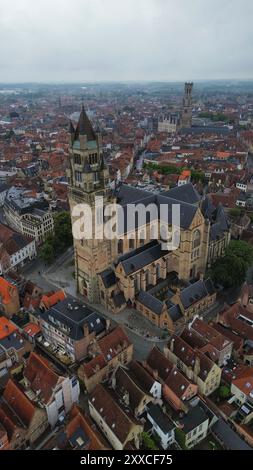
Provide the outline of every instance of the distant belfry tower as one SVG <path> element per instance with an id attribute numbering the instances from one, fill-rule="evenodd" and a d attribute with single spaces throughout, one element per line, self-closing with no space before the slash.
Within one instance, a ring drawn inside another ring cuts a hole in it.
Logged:
<path id="1" fill-rule="evenodd" d="M 95 205 L 95 201 L 102 198 L 104 207 L 108 204 L 114 202 L 114 198 L 109 187 L 109 174 L 103 159 L 101 144 L 101 134 L 95 132 L 88 118 L 83 106 L 82 107 L 78 123 L 75 128 L 70 121 L 70 136 L 69 155 L 70 159 L 68 172 L 69 188 L 69 199 L 72 221 L 72 227 L 76 219 L 72 212 L 74 207 L 78 204 L 87 203 L 91 209 L 92 213 L 92 237 L 79 239 L 74 238 L 75 274 L 77 291 L 85 297 L 91 302 L 96 303 L 99 301 L 99 297 L 98 278 L 97 274 L 107 268 L 116 256 L 116 241 L 95 237 L 95 227 L 103 226 L 104 216 L 103 207 Z"/>
<path id="2" fill-rule="evenodd" d="M 192 95 L 193 83 L 191 82 L 186 82 L 185 84 L 184 93 L 183 104 L 181 122 L 182 127 L 191 127 L 192 123 Z"/>

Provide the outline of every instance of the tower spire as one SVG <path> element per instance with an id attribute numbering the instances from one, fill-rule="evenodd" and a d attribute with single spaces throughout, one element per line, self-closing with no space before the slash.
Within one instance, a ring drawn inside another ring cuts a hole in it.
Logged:
<path id="1" fill-rule="evenodd" d="M 96 135 L 89 119 L 84 108 L 84 105 L 82 104 L 81 110 L 75 134 L 75 140 L 78 140 L 80 134 L 81 135 L 85 135 L 87 136 L 87 140 L 90 141 L 96 140 Z"/>

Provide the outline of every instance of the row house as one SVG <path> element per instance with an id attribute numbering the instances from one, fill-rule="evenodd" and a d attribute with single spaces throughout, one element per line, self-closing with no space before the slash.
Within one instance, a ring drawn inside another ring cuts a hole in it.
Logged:
<path id="1" fill-rule="evenodd" d="M 34 240 L 19 233 L 4 224 L 0 224 L 0 244 L 1 248 L 0 263 L 0 275 L 11 269 L 15 270 L 23 266 L 27 262 L 33 259 L 37 256 L 36 244 Z M 8 262 L 6 262 L 6 257 L 8 258 Z"/>
<path id="2" fill-rule="evenodd" d="M 125 333 L 122 327 L 118 326 L 109 332 L 101 339 L 91 341 L 91 342 L 88 348 L 88 356 L 90 360 L 82 363 L 78 370 L 78 375 L 79 379 L 84 385 L 87 391 L 90 392 L 94 389 L 97 384 L 102 382 L 109 378 L 118 365 L 126 365 L 132 360 L 133 352 L 133 345 Z"/>
<path id="3" fill-rule="evenodd" d="M 174 410 L 182 410 L 186 411 L 188 408 L 188 401 L 197 395 L 198 387 L 184 376 L 180 371 L 158 348 L 154 347 L 149 354 L 147 358 L 143 363 L 143 365 L 150 374 L 158 381 L 159 381 L 162 387 L 162 397 L 171 405 Z"/>
<path id="4" fill-rule="evenodd" d="M 20 333 L 16 325 L 4 317 L 0 317 L 0 377 L 4 376 L 8 371 L 14 364 L 19 364 L 24 358 L 32 349 L 32 344 L 23 337 Z"/>
<path id="5" fill-rule="evenodd" d="M 232 354 L 233 346 L 233 342 L 223 335 L 210 325 L 209 325 L 199 318 L 195 318 L 189 327 L 190 331 L 194 332 L 206 342 L 206 344 L 210 344 L 217 358 L 217 363 L 220 367 L 226 364 L 230 358 Z"/>
<path id="6" fill-rule="evenodd" d="M 29 357 L 28 361 L 23 373 L 23 378 L 21 382 L 26 394 L 29 398 L 40 406 L 46 411 L 48 421 L 51 427 L 54 427 L 57 421 L 62 421 L 70 410 L 73 404 L 74 403 L 78 402 L 80 390 L 78 381 L 75 376 L 67 376 L 59 375 L 54 369 L 51 363 L 36 353 L 32 352 Z"/>
<path id="7" fill-rule="evenodd" d="M 10 379 L 5 388 L 3 395 L 0 400 L 0 437 L 1 435 L 1 428 L 6 431 L 6 435 L 0 438 L 0 443 L 10 450 L 26 448 L 38 439 L 48 427 L 48 421 L 46 411 L 34 403 L 14 381 Z"/>
<path id="8" fill-rule="evenodd" d="M 119 366 L 114 372 L 111 381 L 112 388 L 116 394 L 119 399 L 119 401 L 124 407 L 129 408 L 132 414 L 137 418 L 141 416 L 145 411 L 148 405 L 153 402 L 153 397 L 150 395 L 144 392 L 142 388 L 137 384 L 131 376 L 128 370 L 121 366 Z"/>
<path id="9" fill-rule="evenodd" d="M 16 286 L 2 277 L 0 277 L 0 312 L 2 312 L 5 316 L 10 318 L 13 315 L 18 313 L 20 308 L 19 292 Z"/>
<path id="10" fill-rule="evenodd" d="M 137 449 L 139 449 L 141 435 L 144 428 L 143 424 L 136 420 L 132 414 L 130 413 L 128 408 L 123 409 L 119 404 L 111 391 L 107 389 L 102 385 L 98 384 L 89 397 L 89 411 L 92 418 L 95 422 L 111 445 L 114 450 L 124 450 L 125 447 L 131 444 Z"/>
<path id="11" fill-rule="evenodd" d="M 179 336 L 173 336 L 170 341 L 167 348 L 165 348 L 165 353 L 169 360 L 179 368 L 186 376 L 190 380 L 198 385 L 199 392 L 203 395 L 209 395 L 219 387 L 221 379 L 221 370 L 219 366 L 204 353 L 199 350 L 195 350 Z"/>
<path id="12" fill-rule="evenodd" d="M 109 450 L 110 446 L 98 430 L 95 424 L 89 416 L 83 413 L 83 412 L 78 406 L 74 404 L 71 409 L 66 425 L 57 432 L 56 431 L 43 446 L 43 450 L 75 450 L 96 451 Z"/>

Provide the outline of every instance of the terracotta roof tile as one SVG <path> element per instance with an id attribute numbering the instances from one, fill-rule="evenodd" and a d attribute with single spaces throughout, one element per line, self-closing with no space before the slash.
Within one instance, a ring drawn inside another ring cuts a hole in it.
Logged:
<path id="1" fill-rule="evenodd" d="M 26 379 L 30 382 L 32 390 L 35 392 L 40 392 L 40 396 L 44 403 L 48 403 L 53 393 L 53 390 L 57 384 L 59 380 L 60 376 L 50 367 L 50 363 L 45 359 L 32 351 L 29 358 L 28 363 L 24 371 L 24 375 Z"/>

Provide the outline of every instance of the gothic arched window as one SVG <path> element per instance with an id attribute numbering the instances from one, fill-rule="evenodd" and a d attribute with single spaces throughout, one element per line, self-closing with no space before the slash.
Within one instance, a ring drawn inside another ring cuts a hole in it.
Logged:
<path id="1" fill-rule="evenodd" d="M 193 235 L 193 244 L 192 248 L 194 249 L 198 247 L 199 247 L 199 246 L 201 242 L 201 234 L 199 230 L 196 230 Z"/>
<path id="2" fill-rule="evenodd" d="M 118 253 L 121 254 L 123 253 L 123 241 L 121 238 L 118 242 Z"/>

